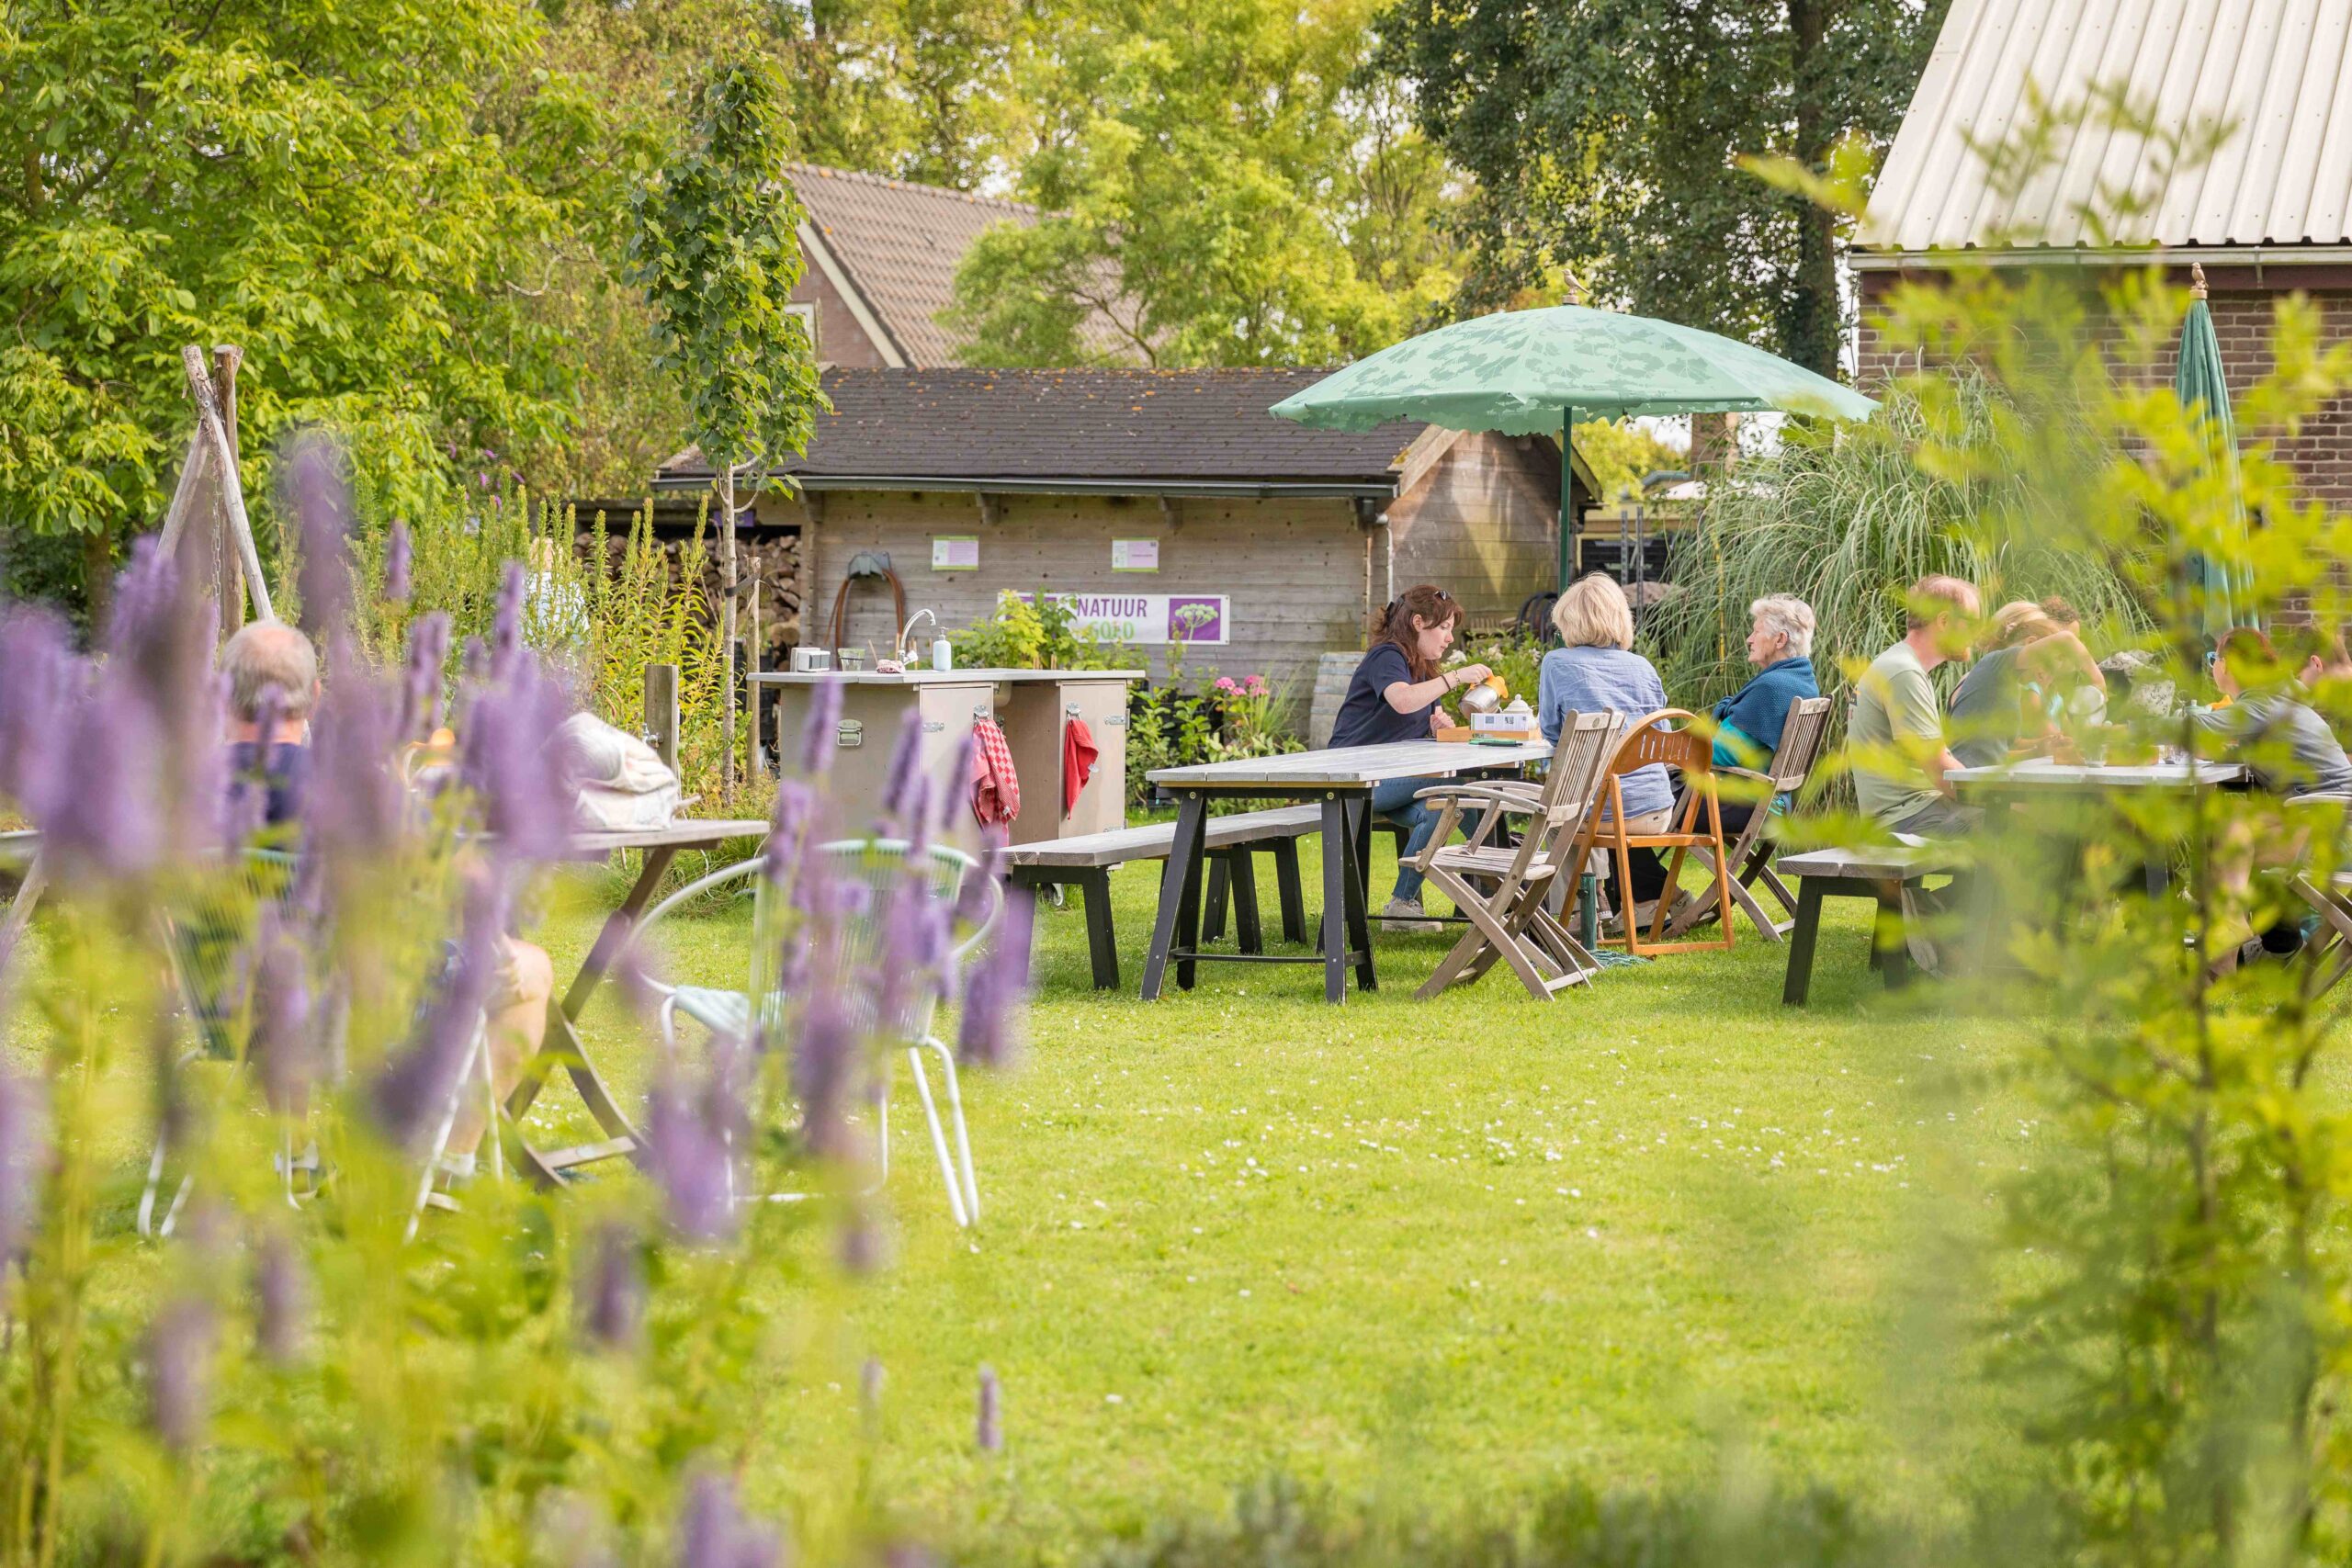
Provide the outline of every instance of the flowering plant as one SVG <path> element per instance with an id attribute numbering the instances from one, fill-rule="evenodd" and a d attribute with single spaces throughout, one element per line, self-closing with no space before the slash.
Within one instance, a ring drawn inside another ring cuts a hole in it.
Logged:
<path id="1" fill-rule="evenodd" d="M 408 787 L 393 759 L 442 717 L 447 618 L 415 617 L 401 668 L 379 666 L 353 628 L 345 499 L 328 454 L 291 461 L 291 507 L 304 524 L 302 614 L 325 651 L 323 684 L 287 857 L 247 856 L 266 802 L 231 781 L 208 607 L 173 560 L 143 544 L 121 581 L 104 659 L 74 655 L 56 621 L 27 611 L 0 616 L 0 792 L 37 825 L 51 882 L 38 956 L 0 955 L 40 1045 L 35 1071 L 0 1066 L 0 1305 L 12 1351 L 0 1364 L 0 1560 L 581 1562 L 660 1559 L 746 1568 L 784 1560 L 766 1404 L 822 1295 L 801 1288 L 821 1269 L 870 1267 L 880 1250 L 849 1129 L 873 1106 L 886 1056 L 866 996 L 947 991 L 947 912 L 885 883 L 872 952 L 843 942 L 849 888 L 811 849 L 832 830 L 811 778 L 781 788 L 765 872 L 780 998 L 744 1032 L 656 1049 L 636 1141 L 644 1173 L 540 1189 L 492 1175 L 525 1149 L 513 1124 L 487 1112 L 484 1010 L 526 884 L 571 836 L 563 759 L 551 742 L 573 695 L 525 644 L 523 571 L 508 568 L 486 639 L 468 638 L 454 710 L 458 754 L 436 785 Z M 1001 1061 L 1025 984 L 1027 922 L 1012 918 L 962 995 L 967 1059 Z M 880 829 L 919 842 L 937 826 L 904 737 Z M 810 1555 L 850 1556 L 858 1528 L 838 1509 L 809 1507 L 797 1530 Z M 485 1172 L 456 1182 L 451 1128 L 469 1111 L 492 1125 Z M 121 1233 L 143 1178 L 140 1215 L 169 1241 L 137 1252 Z M 820 1483 L 826 1456 L 796 1450 L 800 1484 Z M 744 1201 L 789 1185 L 814 1195 L 803 1205 Z M 139 1125 L 137 1156 L 111 1134 Z"/>

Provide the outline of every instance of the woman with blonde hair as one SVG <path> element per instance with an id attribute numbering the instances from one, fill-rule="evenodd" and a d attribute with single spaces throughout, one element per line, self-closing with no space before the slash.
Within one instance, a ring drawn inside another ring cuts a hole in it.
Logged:
<path id="1" fill-rule="evenodd" d="M 1544 738 L 1557 744 L 1566 714 L 1613 710 L 1634 718 L 1669 706 L 1661 679 L 1649 660 L 1631 651 L 1634 629 L 1630 605 L 1618 583 L 1597 572 L 1576 580 L 1555 603 L 1551 619 L 1564 644 L 1546 654 L 1540 667 L 1538 717 Z M 1623 776 L 1620 786 L 1627 828 L 1634 833 L 1664 831 L 1669 825 L 1674 797 L 1666 768 L 1653 763 Z M 1646 922 L 1666 885 L 1666 868 L 1654 851 L 1636 847 L 1629 856 L 1631 887 L 1623 891 L 1635 922 Z"/>
<path id="2" fill-rule="evenodd" d="M 2072 614 L 2062 599 L 2041 604 L 2020 601 L 2006 604 L 1994 613 L 1983 651 L 1956 688 L 1948 708 L 1952 753 L 1964 766 L 1987 766 L 2005 761 L 2018 740 L 2036 739 L 2050 728 L 2045 700 L 2053 692 L 2087 686 L 2104 696 L 2106 681 L 2075 630 L 2052 615 L 2052 604 Z"/>

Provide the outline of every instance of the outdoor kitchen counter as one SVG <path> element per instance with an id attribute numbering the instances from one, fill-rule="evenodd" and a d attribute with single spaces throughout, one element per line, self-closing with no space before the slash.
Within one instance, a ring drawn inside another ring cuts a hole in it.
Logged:
<path id="1" fill-rule="evenodd" d="M 1145 671 L 975 669 L 885 673 L 873 671 L 761 672 L 752 681 L 777 690 L 776 737 L 781 753 L 789 757 L 805 728 L 812 688 L 828 682 L 842 687 L 842 719 L 826 790 L 842 807 L 843 830 L 855 830 L 883 793 L 892 747 L 910 706 L 922 716 L 921 763 L 935 794 L 945 790 L 968 802 L 970 782 L 948 777 L 976 718 L 992 718 L 1003 728 L 1021 789 L 1022 809 L 1008 831 L 1011 842 L 1024 843 L 1119 828 L 1125 823 L 1127 690 Z M 1064 728 L 1073 719 L 1084 724 L 1098 753 L 1088 780 L 1069 814 L 1063 812 Z M 977 842 L 978 831 L 968 808 L 949 814 L 950 838 L 966 847 Z"/>

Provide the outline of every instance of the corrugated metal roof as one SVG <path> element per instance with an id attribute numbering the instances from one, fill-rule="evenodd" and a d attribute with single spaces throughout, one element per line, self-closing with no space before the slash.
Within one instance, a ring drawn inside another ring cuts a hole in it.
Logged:
<path id="1" fill-rule="evenodd" d="M 1861 245 L 1905 253 L 1962 246 L 2155 244 L 2170 248 L 2340 244 L 2352 241 L 2352 0 L 1954 0 L 1870 203 Z M 2134 110 L 2152 110 L 2154 124 L 2182 132 L 2202 122 L 2233 123 L 2236 130 L 2209 161 L 2167 172 L 2164 146 L 2097 113 L 2057 130 L 2046 160 L 2019 190 L 1997 190 L 1976 147 L 1997 148 L 2032 122 L 2031 91 L 2063 112 L 2086 104 L 2098 90 L 2120 86 Z M 2116 192 L 2129 192 L 2145 209 L 2116 223 Z M 2091 214 L 2109 214 L 2115 231 L 2104 232 Z"/>

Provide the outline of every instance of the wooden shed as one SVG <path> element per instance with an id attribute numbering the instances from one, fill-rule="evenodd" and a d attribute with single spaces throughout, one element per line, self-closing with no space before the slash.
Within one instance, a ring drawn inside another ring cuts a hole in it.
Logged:
<path id="1" fill-rule="evenodd" d="M 1310 369 L 1012 370 L 831 367 L 822 377 L 833 410 L 821 417 L 808 457 L 785 463 L 752 508 L 762 536 L 792 539 L 801 617 L 793 642 L 890 650 L 899 617 L 888 581 L 851 570 L 888 565 L 910 613 L 927 608 L 951 631 L 991 612 L 1001 592 L 1065 595 L 1083 619 L 1124 632 L 1135 663 L 1164 675 L 1176 654 L 1194 671 L 1264 675 L 1305 704 L 1317 654 L 1361 646 L 1368 615 L 1411 581 L 1441 581 L 1477 615 L 1506 615 L 1550 581 L 1558 507 L 1558 448 L 1547 439 L 1462 434 L 1400 421 L 1361 434 L 1303 429 L 1264 411 L 1324 373 Z M 709 467 L 691 449 L 662 467 L 654 486 L 671 493 L 709 486 Z"/>

